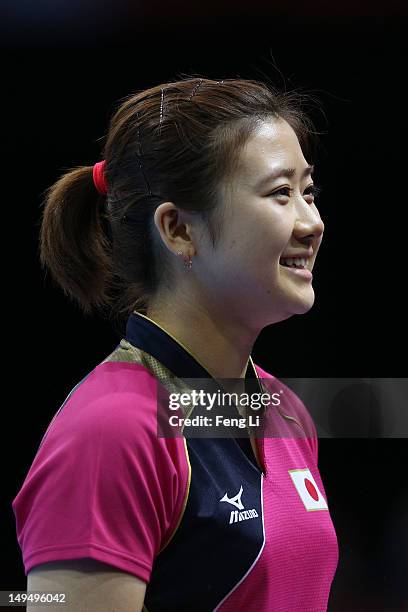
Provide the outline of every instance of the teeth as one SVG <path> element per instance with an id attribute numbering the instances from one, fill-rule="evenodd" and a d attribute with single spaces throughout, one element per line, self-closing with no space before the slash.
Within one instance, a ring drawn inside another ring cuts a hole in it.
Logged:
<path id="1" fill-rule="evenodd" d="M 281 264 L 284 265 L 291 267 L 295 267 L 304 268 L 307 266 L 308 259 L 306 258 L 282 258 L 280 261 Z"/>

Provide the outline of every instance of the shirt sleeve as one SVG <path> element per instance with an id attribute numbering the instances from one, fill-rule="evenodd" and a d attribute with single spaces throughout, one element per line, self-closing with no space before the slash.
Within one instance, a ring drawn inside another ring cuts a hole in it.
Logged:
<path id="1" fill-rule="evenodd" d="M 50 425 L 20 491 L 12 503 L 17 525 L 17 536 L 22 552 L 26 575 L 36 565 L 50 561 L 90 557 L 132 574 L 148 583 L 155 557 L 165 545 L 177 526 L 185 504 L 189 479 L 189 465 L 186 453 L 184 438 L 157 438 L 155 403 L 133 393 L 112 393 L 98 398 L 83 408 L 75 410 L 75 394 Z"/>

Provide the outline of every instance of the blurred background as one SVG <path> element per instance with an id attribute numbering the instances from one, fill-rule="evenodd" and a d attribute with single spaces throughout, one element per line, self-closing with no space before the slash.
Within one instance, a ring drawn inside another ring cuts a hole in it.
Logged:
<path id="1" fill-rule="evenodd" d="M 408 9 L 403 1 L 326 3 L 319 0 L 299 3 L 219 0 L 198 4 L 188 2 L 59 0 L 19 1 L 3 0 L 0 9 L 0 28 L 2 95 L 2 189 L 4 342 L 8 367 L 4 386 L 4 482 L 2 500 L 2 566 L 0 590 L 25 590 L 26 582 L 11 505 L 27 473 L 47 425 L 72 388 L 113 350 L 120 338 L 107 322 L 96 316 L 86 318 L 41 272 L 37 250 L 42 193 L 67 168 L 100 160 L 101 142 L 117 101 L 123 96 L 186 74 L 216 79 L 239 77 L 266 80 L 286 89 L 303 88 L 319 99 L 324 110 L 310 109 L 322 142 L 314 180 L 324 188 L 318 204 L 326 229 L 314 272 L 315 305 L 308 313 L 263 329 L 253 350 L 253 361 L 277 377 L 354 378 L 358 389 L 361 381 L 407 377 L 407 276 L 403 249 L 407 243 L 406 127 L 407 123 L 406 83 Z M 333 411 L 347 410 L 347 427 L 334 427 L 332 435 L 319 438 L 319 467 L 339 541 L 340 559 L 329 601 L 329 612 L 408 611 L 408 543 L 407 440 L 381 424 L 387 415 L 387 393 L 382 394 L 381 411 L 353 390 L 326 404 L 333 424 Z M 375 410 L 376 427 L 370 427 L 370 410 Z M 406 411 L 406 396 L 399 399 L 399 410 Z M 353 430 L 353 413 L 359 426 Z"/>

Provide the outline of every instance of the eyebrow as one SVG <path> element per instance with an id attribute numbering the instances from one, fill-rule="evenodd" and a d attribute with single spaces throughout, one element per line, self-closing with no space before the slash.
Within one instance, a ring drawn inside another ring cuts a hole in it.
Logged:
<path id="1" fill-rule="evenodd" d="M 274 179 L 281 177 L 292 178 L 296 173 L 296 168 L 276 168 L 272 173 L 260 180 L 257 186 L 262 187 L 266 183 Z M 301 177 L 302 179 L 308 176 L 311 176 L 314 170 L 315 166 L 313 165 L 307 165 L 303 171 Z"/>

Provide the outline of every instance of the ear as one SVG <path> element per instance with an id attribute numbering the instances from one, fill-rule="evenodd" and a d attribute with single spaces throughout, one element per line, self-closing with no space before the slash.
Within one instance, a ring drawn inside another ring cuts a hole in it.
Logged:
<path id="1" fill-rule="evenodd" d="M 176 255 L 178 251 L 182 251 L 186 255 L 193 255 L 195 250 L 193 240 L 192 224 L 188 221 L 188 213 L 176 207 L 173 202 L 168 201 L 160 204 L 156 209 L 154 215 L 154 222 L 161 239 L 163 243 L 172 253 Z"/>

